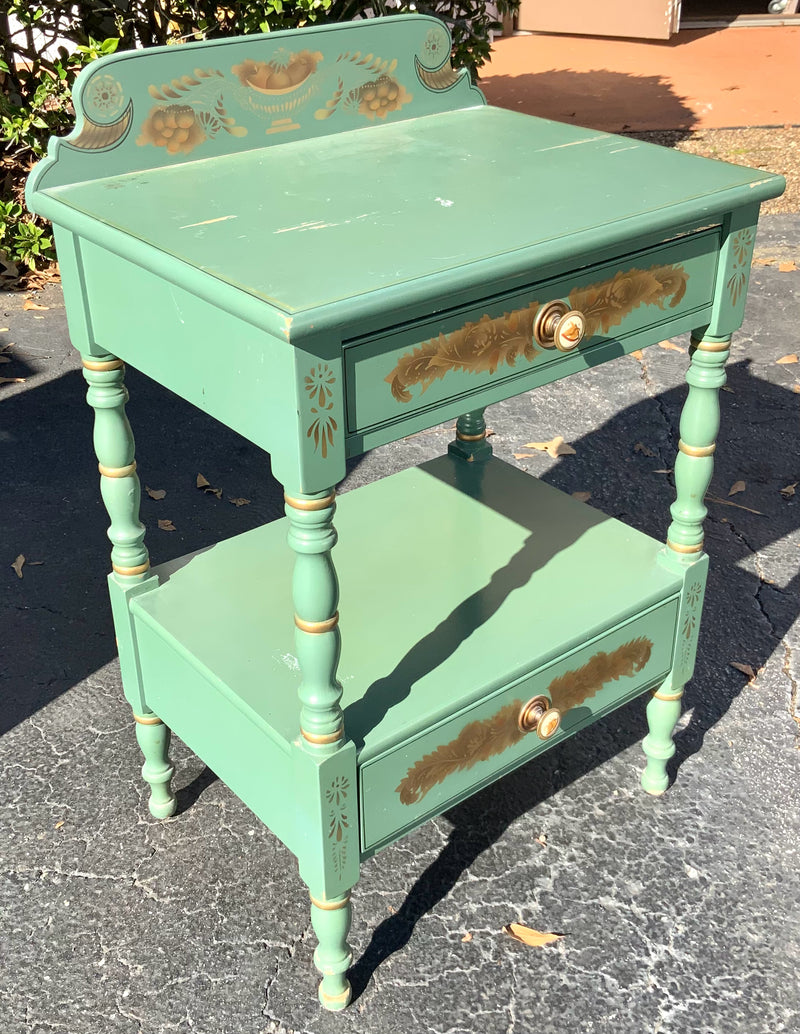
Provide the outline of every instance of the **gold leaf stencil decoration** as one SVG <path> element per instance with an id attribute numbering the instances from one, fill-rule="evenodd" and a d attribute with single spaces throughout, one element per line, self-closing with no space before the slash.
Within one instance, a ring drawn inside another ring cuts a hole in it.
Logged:
<path id="1" fill-rule="evenodd" d="M 663 309 L 665 300 L 670 299 L 669 308 L 675 308 L 684 297 L 689 277 L 681 265 L 655 265 L 646 270 L 633 269 L 615 274 L 612 278 L 603 282 L 575 289 L 569 293 L 569 301 L 571 308 L 581 311 L 587 320 L 585 339 L 590 338 L 599 331 L 606 334 L 632 312 L 642 305 L 655 305 Z"/>
<path id="2" fill-rule="evenodd" d="M 571 708 L 579 705 L 593 696 L 608 683 L 641 671 L 647 663 L 651 655 L 653 643 L 645 637 L 640 637 L 621 646 L 610 653 L 601 651 L 596 654 L 584 665 L 578 669 L 566 672 L 552 681 L 548 687 L 547 694 L 550 698 L 553 706 L 563 713 Z"/>
<path id="3" fill-rule="evenodd" d="M 524 701 L 515 700 L 491 717 L 467 724 L 455 739 L 439 747 L 416 762 L 396 789 L 402 803 L 408 805 L 417 803 L 435 786 L 454 772 L 470 768 L 480 760 L 486 760 L 520 741 L 527 734 L 518 727 L 518 716 Z"/>
<path id="4" fill-rule="evenodd" d="M 395 367 L 385 378 L 395 399 L 402 404 L 411 401 L 410 386 L 422 385 L 422 393 L 436 380 L 455 370 L 476 374 L 483 373 L 494 374 L 501 365 L 513 367 L 520 355 L 530 363 L 540 352 L 533 339 L 533 326 L 540 304 L 535 300 L 526 307 L 493 318 L 486 314 L 476 322 L 468 322 L 460 329 L 428 340 L 401 356 Z M 671 308 L 675 308 L 684 297 L 689 277 L 681 265 L 655 265 L 646 270 L 630 269 L 601 282 L 573 289 L 569 295 L 570 308 L 582 311 L 586 321 L 585 341 L 599 332 L 606 334 L 641 305 L 655 305 L 662 310 L 667 299 Z"/>
<path id="5" fill-rule="evenodd" d="M 451 370 L 461 370 L 471 373 L 494 373 L 500 365 L 514 366 L 517 358 L 521 355 L 530 362 L 540 351 L 533 343 L 533 324 L 539 305 L 537 301 L 527 307 L 495 318 L 485 315 L 476 322 L 468 322 L 460 329 L 448 335 L 443 334 L 422 344 L 400 358 L 397 365 L 385 379 L 391 386 L 392 395 L 399 402 L 409 402 L 412 397 L 407 387 L 421 383 L 423 393 L 435 380 L 443 378 Z"/>
<path id="6" fill-rule="evenodd" d="M 406 805 L 418 804 L 430 790 L 453 773 L 468 769 L 479 762 L 500 754 L 523 739 L 528 733 L 519 729 L 518 720 L 523 701 L 516 699 L 489 717 L 466 724 L 456 738 L 425 755 L 411 766 L 396 789 L 402 803 Z M 640 636 L 609 653 L 600 650 L 581 668 L 566 672 L 552 681 L 546 692 L 553 706 L 563 713 L 595 695 L 608 683 L 641 671 L 650 659 L 653 643 L 648 639 Z"/>

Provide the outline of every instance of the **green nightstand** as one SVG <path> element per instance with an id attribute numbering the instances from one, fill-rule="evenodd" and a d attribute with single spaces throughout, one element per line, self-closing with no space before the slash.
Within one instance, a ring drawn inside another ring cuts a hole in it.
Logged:
<path id="1" fill-rule="evenodd" d="M 706 572 L 702 530 L 729 340 L 742 318 L 759 204 L 783 190 L 782 178 L 485 106 L 469 78 L 450 69 L 450 39 L 438 20 L 411 15 L 114 55 L 85 69 L 76 92 L 77 127 L 30 176 L 28 204 L 54 222 L 72 340 L 83 356 L 112 551 L 110 588 L 126 695 L 134 710 L 154 816 L 174 813 L 168 731 L 173 729 L 295 853 L 311 895 L 322 1005 L 341 1010 L 348 1002 L 350 891 L 367 856 L 628 700 L 651 689 L 643 786 L 663 793 L 683 686 L 692 673 Z M 484 407 L 686 330 L 694 334 L 676 475 L 677 495 L 665 546 L 491 457 L 483 417 Z M 273 471 L 286 488 L 286 519 L 152 569 L 143 540 L 133 438 L 125 416 L 124 361 L 132 364 L 270 452 Z M 347 494 L 338 505 L 337 575 L 333 564 L 335 487 L 349 457 L 451 418 L 459 418 L 448 455 Z"/>

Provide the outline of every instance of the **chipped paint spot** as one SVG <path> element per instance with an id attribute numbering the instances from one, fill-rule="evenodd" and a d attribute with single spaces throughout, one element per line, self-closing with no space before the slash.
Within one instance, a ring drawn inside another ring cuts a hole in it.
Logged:
<path id="1" fill-rule="evenodd" d="M 280 655 L 281 660 L 290 671 L 299 671 L 300 669 L 299 663 L 296 657 L 289 653 Z"/>
<path id="2" fill-rule="evenodd" d="M 290 340 L 291 330 L 293 319 L 294 318 L 290 316 L 286 316 L 284 319 L 284 324 L 282 328 L 282 332 L 288 341 Z"/>
<path id="3" fill-rule="evenodd" d="M 181 226 L 179 229 L 184 229 L 198 227 L 238 218 L 238 215 L 227 215 L 229 216 L 220 217 Z"/>
<path id="4" fill-rule="evenodd" d="M 455 203 L 451 200 L 442 199 L 440 196 L 435 199 L 442 207 L 452 207 Z"/>

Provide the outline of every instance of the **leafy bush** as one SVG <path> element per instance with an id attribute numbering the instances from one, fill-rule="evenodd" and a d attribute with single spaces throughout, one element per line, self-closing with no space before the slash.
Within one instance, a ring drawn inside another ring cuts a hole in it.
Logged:
<path id="1" fill-rule="evenodd" d="M 0 139 L 5 145 L 5 155 L 0 161 L 0 259 L 12 275 L 28 276 L 52 263 L 56 256 L 46 222 L 23 211 L 22 196 L 25 178 L 33 163 L 44 154 L 49 136 L 68 133 L 75 119 L 69 95 L 77 73 L 88 61 L 117 50 L 252 33 L 415 11 L 436 16 L 446 24 L 453 35 L 453 65 L 468 68 L 474 79 L 490 55 L 491 35 L 501 29 L 495 10 L 501 15 L 517 10 L 519 0 L 495 0 L 493 7 L 482 0 L 344 0 L 112 0 L 32 4 L 28 0 L 5 0 L 0 15 L 0 72 L 4 88 L 0 98 Z"/>

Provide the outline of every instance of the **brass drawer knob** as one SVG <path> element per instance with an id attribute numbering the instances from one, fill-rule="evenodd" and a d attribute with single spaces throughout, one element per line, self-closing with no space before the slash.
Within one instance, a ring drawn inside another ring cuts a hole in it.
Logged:
<path id="1" fill-rule="evenodd" d="M 561 718 L 561 711 L 551 706 L 550 702 L 545 696 L 536 696 L 530 700 L 521 708 L 518 720 L 519 728 L 524 732 L 535 731 L 542 740 L 551 738 L 560 726 Z"/>
<path id="2" fill-rule="evenodd" d="M 578 347 L 584 338 L 586 330 L 586 318 L 579 310 L 571 310 L 563 301 L 554 301 L 545 305 L 539 310 L 534 323 L 534 336 L 538 344 L 545 348 L 554 348 L 567 353 Z"/>

